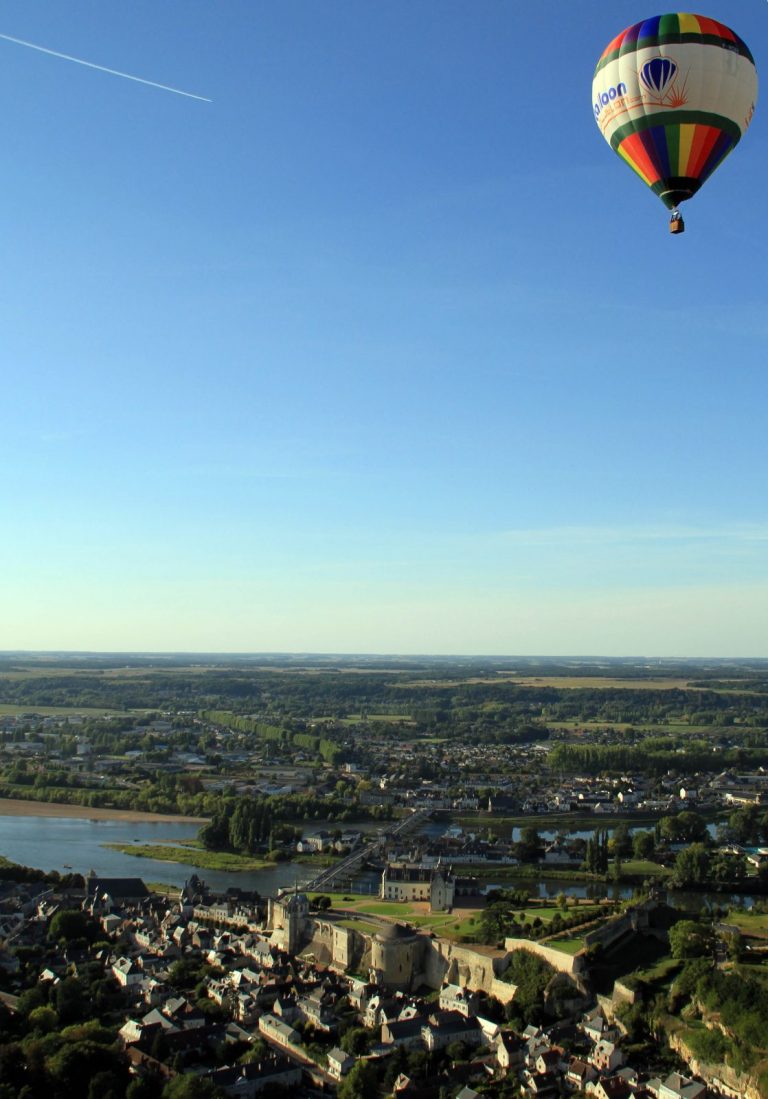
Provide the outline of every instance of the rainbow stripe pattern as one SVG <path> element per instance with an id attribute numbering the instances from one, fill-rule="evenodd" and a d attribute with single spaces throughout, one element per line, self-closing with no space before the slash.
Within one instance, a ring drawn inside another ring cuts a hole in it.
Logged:
<path id="1" fill-rule="evenodd" d="M 671 209 L 694 195 L 737 144 L 750 123 L 757 96 L 757 78 L 752 54 L 744 41 L 723 23 L 707 17 L 684 13 L 658 15 L 625 29 L 608 43 L 598 61 L 593 82 L 593 108 L 598 126 L 611 147 Z"/>
<path id="2" fill-rule="evenodd" d="M 654 126 L 631 133 L 617 143 L 616 151 L 652 190 L 663 198 L 668 192 L 675 192 L 667 204 L 671 207 L 694 194 L 736 145 L 736 138 L 713 125 L 691 123 L 673 124 Z M 675 181 L 687 180 L 686 184 L 674 186 Z M 690 192 L 683 195 L 681 189 Z"/>
<path id="3" fill-rule="evenodd" d="M 754 64 L 752 54 L 744 41 L 725 25 L 711 18 L 687 13 L 677 13 L 656 16 L 640 22 L 624 30 L 611 41 L 602 53 L 596 68 L 596 73 L 609 61 L 616 57 L 648 47 L 688 41 L 734 48 Z"/>

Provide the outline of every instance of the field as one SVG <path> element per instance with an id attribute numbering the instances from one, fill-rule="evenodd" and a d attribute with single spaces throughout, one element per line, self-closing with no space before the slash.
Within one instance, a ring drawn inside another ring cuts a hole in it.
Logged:
<path id="1" fill-rule="evenodd" d="M 564 689 L 623 689 L 642 690 L 705 689 L 698 687 L 692 687 L 689 678 L 626 678 L 603 676 L 526 676 L 515 674 L 501 674 L 497 676 L 471 677 L 461 680 L 416 680 L 398 685 L 405 688 L 444 687 L 457 687 L 467 685 L 475 685 L 512 684 L 523 687 L 554 687 Z"/>
<path id="2" fill-rule="evenodd" d="M 581 689 L 602 690 L 662 691 L 669 690 L 710 691 L 733 693 L 754 693 L 746 688 L 738 688 L 739 680 L 732 680 L 733 686 L 703 686 L 693 678 L 631 677 L 546 675 L 538 677 L 511 673 L 494 676 L 470 677 L 463 679 L 432 679 L 412 680 L 397 685 L 403 689 L 426 688 L 456 688 L 469 685 L 487 685 L 510 684 L 522 687 L 550 687 L 567 690 L 577 690 Z"/>
<path id="3" fill-rule="evenodd" d="M 349 716 L 339 720 L 339 723 L 346 726 L 351 726 L 363 723 L 385 723 L 412 726 L 417 724 L 410 715 L 396 714 L 368 714 L 364 716 L 361 714 L 350 714 Z"/>
<path id="4" fill-rule="evenodd" d="M 24 706 L 0 703 L 0 715 L 18 716 L 28 714 L 32 714 L 45 717 L 49 716 L 74 717 L 80 716 L 84 717 L 129 716 L 128 712 L 113 708 L 109 709 L 96 707 L 89 707 L 41 706 L 29 704 Z M 131 711 L 139 714 L 144 711 Z M 1 677 L 6 673 L 0 673 Z"/>
<path id="5" fill-rule="evenodd" d="M 125 667 L 110 668 L 100 667 L 64 667 L 46 664 L 41 658 L 40 664 L 33 666 L 19 665 L 13 668 L 3 668 L 0 672 L 0 679 L 24 680 L 46 678 L 101 678 L 105 679 L 144 678 L 150 675 L 178 675 L 209 674 L 211 667 L 194 665 Z"/>
<path id="6" fill-rule="evenodd" d="M 651 724 L 640 722 L 618 722 L 603 720 L 591 720 L 571 719 L 569 720 L 547 720 L 546 724 L 549 728 L 577 732 L 581 730 L 602 730 L 607 729 L 623 731 L 631 729 L 650 735 L 663 736 L 678 733 L 687 734 L 711 734 L 715 727 L 708 725 L 697 725 L 681 722 L 670 722 Z"/>

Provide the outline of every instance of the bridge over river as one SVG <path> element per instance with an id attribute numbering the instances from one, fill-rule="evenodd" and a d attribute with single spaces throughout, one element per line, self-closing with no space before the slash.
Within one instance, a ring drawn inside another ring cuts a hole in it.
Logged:
<path id="1" fill-rule="evenodd" d="M 303 891 L 315 891 L 327 888 L 337 879 L 349 878 L 369 859 L 380 853 L 393 836 L 406 834 L 423 824 L 430 816 L 430 810 L 420 809 L 401 819 L 393 827 L 384 829 L 370 842 L 352 852 L 339 862 L 327 868 L 310 880 L 301 885 Z"/>

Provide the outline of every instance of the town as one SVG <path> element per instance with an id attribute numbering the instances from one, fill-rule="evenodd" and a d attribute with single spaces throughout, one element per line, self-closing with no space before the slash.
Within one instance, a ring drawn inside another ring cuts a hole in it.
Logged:
<path id="1" fill-rule="evenodd" d="M 115 858 L 138 864 L 135 873 L 99 873 L 79 864 L 76 848 L 56 871 L 0 860 L 0 1096 L 134 1099 L 337 1093 L 344 1099 L 380 1094 L 410 1099 L 584 1095 L 670 1099 L 765 1094 L 763 977 L 768 951 L 768 758 L 759 667 L 740 669 L 744 691 L 734 691 L 722 668 L 672 668 L 652 679 L 625 666 L 613 677 L 496 675 L 494 669 L 435 667 L 392 672 L 206 668 L 193 674 L 205 706 L 191 707 L 186 668 L 141 668 L 141 688 L 132 676 L 95 677 L 87 661 L 82 668 L 30 676 L 9 670 L 0 729 L 0 796 L 22 813 L 25 807 L 196 822 L 197 838 L 173 844 L 110 843 Z M 141 876 L 141 858 L 168 867 L 165 884 Z"/>

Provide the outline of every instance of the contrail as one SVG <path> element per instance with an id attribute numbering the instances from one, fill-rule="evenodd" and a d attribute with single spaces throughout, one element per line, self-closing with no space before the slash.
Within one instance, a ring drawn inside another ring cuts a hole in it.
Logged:
<path id="1" fill-rule="evenodd" d="M 110 74 L 189 98 L 209 103 L 213 102 L 211 99 L 123 72 L 100 65 L 59 52 L 4 34 L 0 34 L 0 39 L 24 46 L 40 52 Z"/>

